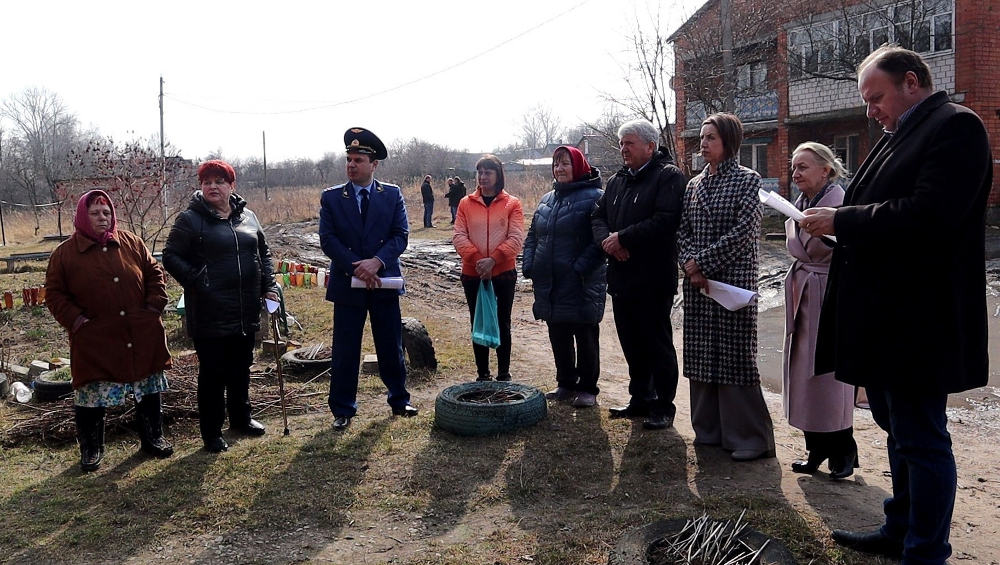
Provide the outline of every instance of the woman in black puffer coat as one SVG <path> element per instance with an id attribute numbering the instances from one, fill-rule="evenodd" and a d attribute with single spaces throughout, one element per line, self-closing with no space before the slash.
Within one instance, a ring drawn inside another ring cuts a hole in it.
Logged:
<path id="1" fill-rule="evenodd" d="M 235 170 L 225 161 L 214 160 L 203 163 L 198 170 L 201 190 L 195 192 L 187 209 L 178 216 L 169 234 L 163 253 L 163 263 L 167 271 L 184 287 L 187 330 L 194 342 L 199 359 L 198 396 L 200 427 L 206 450 L 213 452 L 225 451 L 229 446 L 222 437 L 222 426 L 228 408 L 230 430 L 257 436 L 265 434 L 265 427 L 252 418 L 248 393 L 255 335 L 259 328 L 263 297 L 278 301 L 271 257 L 259 220 L 235 192 Z"/>
<path id="2" fill-rule="evenodd" d="M 594 406 L 599 389 L 597 385 L 600 370 L 599 353 L 599 324 L 604 314 L 606 289 L 606 267 L 605 254 L 593 240 L 590 219 L 595 204 L 602 194 L 600 172 L 591 167 L 580 150 L 571 146 L 561 146 L 553 153 L 553 190 L 543 196 L 535 213 L 524 244 L 523 255 L 523 275 L 533 281 L 535 299 L 533 309 L 534 316 L 547 322 L 556 368 L 557 388 L 546 394 L 547 398 L 571 402 L 576 407 Z"/>

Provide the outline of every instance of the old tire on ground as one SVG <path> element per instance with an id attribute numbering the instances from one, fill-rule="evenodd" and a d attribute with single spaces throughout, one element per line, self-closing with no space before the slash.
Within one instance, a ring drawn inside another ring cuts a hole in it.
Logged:
<path id="1" fill-rule="evenodd" d="M 446 388 L 438 395 L 435 405 L 435 424 L 442 429 L 462 436 L 487 436 L 508 432 L 533 425 L 545 417 L 547 412 L 547 404 L 541 391 L 529 386 L 512 382 L 483 381 L 459 384 Z M 518 394 L 519 399 L 493 403 L 477 403 L 461 399 L 467 394 L 503 392 Z"/>
<path id="2" fill-rule="evenodd" d="M 37 375 L 34 379 L 34 396 L 40 401 L 55 401 L 70 396 L 73 392 L 71 381 L 55 380 L 49 380 L 50 372 Z"/>
<path id="3" fill-rule="evenodd" d="M 298 374 L 308 373 L 313 371 L 320 372 L 330 368 L 331 364 L 331 357 L 322 357 L 314 359 L 310 359 L 300 358 L 296 356 L 296 352 L 304 351 L 311 348 L 299 348 L 288 351 L 281 356 L 282 368 L 291 373 Z"/>
<path id="4" fill-rule="evenodd" d="M 405 316 L 402 320 L 402 343 L 412 369 L 427 369 L 435 372 L 437 368 L 437 362 L 433 343 L 424 325 L 418 319 Z"/>
<path id="5" fill-rule="evenodd" d="M 681 531 L 688 520 L 682 519 L 658 521 L 635 528 L 625 533 L 609 556 L 608 565 L 650 565 L 650 553 L 655 543 Z M 756 562 L 780 565 L 796 565 L 797 561 L 792 553 L 778 541 L 754 530 L 746 529 L 739 538 L 754 548 L 758 548 L 766 541 L 771 540 Z"/>

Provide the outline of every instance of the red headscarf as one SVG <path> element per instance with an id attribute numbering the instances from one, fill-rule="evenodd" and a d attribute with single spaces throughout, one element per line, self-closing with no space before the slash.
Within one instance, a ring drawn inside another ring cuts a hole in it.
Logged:
<path id="1" fill-rule="evenodd" d="M 114 205 L 109 195 L 105 192 L 101 190 L 91 190 L 81 196 L 78 202 L 76 214 L 74 218 L 74 224 L 76 231 L 82 234 L 88 238 L 101 244 L 106 244 L 108 240 L 115 236 L 117 219 Z M 101 235 L 96 234 L 91 226 L 88 212 L 89 206 L 99 200 L 110 207 L 111 211 L 111 220 L 108 230 Z"/>
<path id="2" fill-rule="evenodd" d="M 566 150 L 569 154 L 573 172 L 572 182 L 578 182 L 591 173 L 591 167 L 582 152 L 577 147 L 566 145 L 562 145 L 554 151 L 553 156 L 562 150 Z"/>

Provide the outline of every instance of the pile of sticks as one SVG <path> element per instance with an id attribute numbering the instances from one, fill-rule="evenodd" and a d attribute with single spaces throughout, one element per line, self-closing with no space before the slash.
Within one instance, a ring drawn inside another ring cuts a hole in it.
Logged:
<path id="1" fill-rule="evenodd" d="M 13 401 L 0 402 L 0 444 L 13 445 L 28 439 L 48 441 L 63 441 L 75 439 L 75 426 L 72 396 L 54 402 L 19 404 Z M 198 421 L 197 399 L 197 359 L 195 355 L 189 356 L 173 358 L 173 368 L 167 371 L 169 390 L 162 394 L 162 409 L 165 422 L 170 423 L 186 420 Z M 271 414 L 280 414 L 280 401 L 276 373 L 272 364 L 259 372 L 251 373 L 250 396 L 255 418 Z M 286 382 L 285 402 L 288 414 L 297 414 L 321 410 L 326 404 L 325 392 L 300 392 L 289 388 Z M 106 430 L 110 433 L 127 430 L 136 430 L 135 403 L 130 401 L 123 406 L 108 408 L 106 416 Z"/>

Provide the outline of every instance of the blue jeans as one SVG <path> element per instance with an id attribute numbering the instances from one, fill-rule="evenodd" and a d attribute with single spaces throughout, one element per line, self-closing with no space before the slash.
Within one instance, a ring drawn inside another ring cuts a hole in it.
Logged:
<path id="1" fill-rule="evenodd" d="M 425 201 L 423 204 L 424 207 L 423 220 L 424 227 L 432 227 L 433 201 Z"/>
<path id="2" fill-rule="evenodd" d="M 887 448 L 892 480 L 892 497 L 884 501 L 885 524 L 881 527 L 884 535 L 904 541 L 903 565 L 942 565 L 951 554 L 951 547 L 948 541 L 957 483 L 957 471 L 947 427 L 946 406 L 947 394 L 891 390 L 874 386 L 866 387 L 873 417 L 878 426 L 887 432 Z"/>

